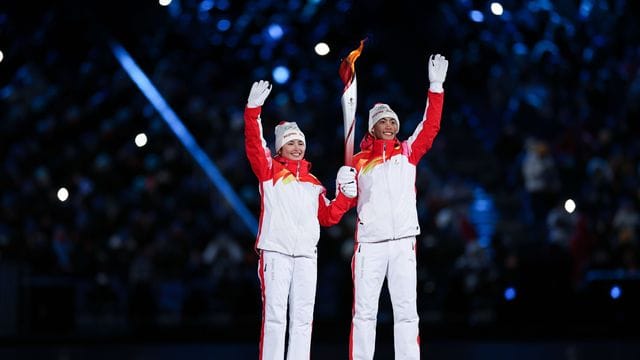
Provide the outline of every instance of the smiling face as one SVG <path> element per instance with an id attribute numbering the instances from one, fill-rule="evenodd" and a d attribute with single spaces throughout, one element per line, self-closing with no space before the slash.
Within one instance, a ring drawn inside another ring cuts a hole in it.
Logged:
<path id="1" fill-rule="evenodd" d="M 388 117 L 386 117 L 377 121 L 372 130 L 373 134 L 376 139 L 390 140 L 394 139 L 398 131 L 398 123 L 396 119 Z"/>
<path id="2" fill-rule="evenodd" d="M 292 140 L 287 142 L 283 145 L 279 151 L 279 154 L 283 157 L 290 160 L 303 160 L 306 148 L 304 141 L 300 140 Z"/>

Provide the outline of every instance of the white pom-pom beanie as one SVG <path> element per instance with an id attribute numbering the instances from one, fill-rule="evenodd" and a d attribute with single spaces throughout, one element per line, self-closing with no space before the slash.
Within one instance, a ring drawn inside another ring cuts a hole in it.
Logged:
<path id="1" fill-rule="evenodd" d="M 275 128 L 275 149 L 277 153 L 284 144 L 292 140 L 301 140 L 306 144 L 305 136 L 299 128 L 295 122 L 287 122 L 283 121 L 278 124 Z"/>
<path id="2" fill-rule="evenodd" d="M 398 117 L 394 111 L 387 104 L 381 103 L 377 103 L 369 110 L 369 123 L 368 121 L 369 129 L 368 127 L 369 133 L 372 133 L 374 125 L 381 119 L 387 117 L 392 118 L 396 120 L 398 124 L 398 131 L 400 127 L 400 123 Z"/>

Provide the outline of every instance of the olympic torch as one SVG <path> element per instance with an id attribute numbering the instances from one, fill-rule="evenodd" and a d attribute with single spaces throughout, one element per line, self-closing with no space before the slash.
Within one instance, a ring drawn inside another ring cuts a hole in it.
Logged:
<path id="1" fill-rule="evenodd" d="M 354 149 L 354 143 L 355 117 L 357 101 L 357 82 L 355 68 L 355 62 L 360 55 L 363 49 L 364 43 L 366 39 L 360 41 L 360 44 L 358 48 L 350 52 L 346 58 L 342 60 L 339 70 L 339 74 L 344 86 L 341 101 L 343 114 L 344 134 L 344 164 L 348 166 L 353 166 L 352 162 Z"/>

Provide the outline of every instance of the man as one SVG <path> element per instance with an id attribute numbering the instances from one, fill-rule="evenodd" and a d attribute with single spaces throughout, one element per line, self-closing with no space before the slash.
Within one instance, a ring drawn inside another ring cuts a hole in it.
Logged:
<path id="1" fill-rule="evenodd" d="M 399 141 L 396 136 L 400 125 L 398 115 L 386 104 L 376 103 L 369 113 L 368 132 L 361 144 L 361 152 L 354 156 L 358 193 L 357 198 L 352 200 L 352 207 L 357 203 L 357 219 L 354 254 L 352 260 L 352 276 L 354 293 L 353 312 L 350 340 L 350 359 L 373 359 L 374 354 L 378 303 L 383 282 L 386 276 L 394 315 L 394 346 L 396 359 L 419 359 L 420 355 L 416 284 L 416 235 L 420 234 L 416 204 L 416 191 L 415 187 L 416 167 L 419 161 L 430 148 L 439 130 L 444 96 L 443 86 L 449 62 L 439 54 L 429 58 L 428 72 L 430 84 L 424 117 L 407 141 Z M 340 185 L 352 180 L 341 168 L 337 180 Z"/>

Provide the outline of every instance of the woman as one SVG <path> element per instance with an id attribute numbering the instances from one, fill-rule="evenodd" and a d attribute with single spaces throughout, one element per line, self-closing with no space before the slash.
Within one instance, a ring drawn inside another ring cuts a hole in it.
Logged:
<path id="1" fill-rule="evenodd" d="M 258 271 L 261 286 L 262 304 L 262 324 L 259 351 L 259 359 L 283 359 L 288 309 L 289 323 L 287 359 L 309 359 L 313 314 L 315 299 L 317 271 L 317 245 L 321 226 L 330 226 L 338 223 L 349 207 L 349 199 L 356 196 L 355 172 L 345 167 L 340 169 L 336 200 L 330 201 L 326 198 L 326 191 L 318 179 L 309 172 L 310 164 L 305 159 L 306 139 L 295 122 L 281 122 L 275 129 L 275 148 L 277 155 L 273 158 L 262 135 L 261 108 L 271 90 L 270 83 L 262 80 L 253 84 L 244 113 L 245 125 L 245 148 L 252 169 L 258 179 L 261 198 L 261 209 L 258 234 L 255 247 L 260 257 Z"/>

